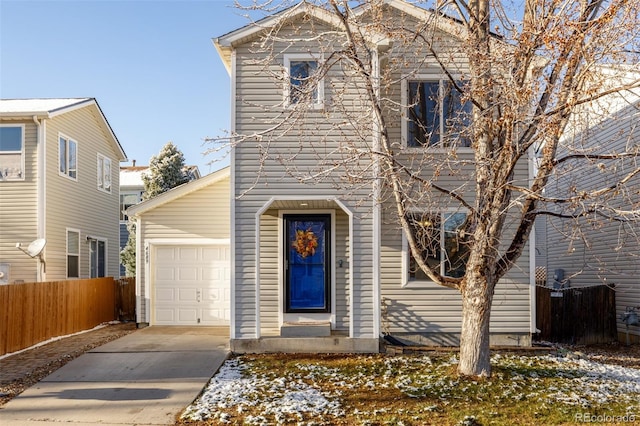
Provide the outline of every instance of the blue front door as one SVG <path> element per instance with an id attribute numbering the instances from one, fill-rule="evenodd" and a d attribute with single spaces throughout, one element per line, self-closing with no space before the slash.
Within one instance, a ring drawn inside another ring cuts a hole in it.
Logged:
<path id="1" fill-rule="evenodd" d="M 284 215 L 285 227 L 285 251 L 286 255 L 285 264 L 285 313 L 321 313 L 330 312 L 330 272 L 329 267 L 330 251 L 330 215 Z"/>

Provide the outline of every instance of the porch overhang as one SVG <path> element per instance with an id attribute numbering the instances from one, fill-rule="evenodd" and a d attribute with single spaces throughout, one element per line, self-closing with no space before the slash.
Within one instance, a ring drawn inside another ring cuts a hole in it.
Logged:
<path id="1" fill-rule="evenodd" d="M 313 196 L 298 195 L 294 196 L 275 196 L 269 199 L 255 214 L 255 259 L 261 259 L 261 218 L 268 210 L 291 211 L 313 211 L 336 210 L 342 211 L 348 218 L 349 236 L 353 235 L 354 223 L 354 213 L 348 206 L 336 197 L 332 195 L 315 195 Z M 349 269 L 347 285 L 350 292 L 353 290 L 353 252 L 349 251 L 346 263 Z M 255 341 L 261 341 L 261 333 L 260 304 L 256 302 L 255 313 L 256 322 Z M 255 274 L 255 300 L 259 302 L 261 293 L 261 272 L 259 267 L 256 267 Z M 355 336 L 353 317 L 349 317 L 349 332 L 348 337 L 351 338 Z M 349 312 L 354 312 L 353 305 L 353 298 L 349 298 Z"/>

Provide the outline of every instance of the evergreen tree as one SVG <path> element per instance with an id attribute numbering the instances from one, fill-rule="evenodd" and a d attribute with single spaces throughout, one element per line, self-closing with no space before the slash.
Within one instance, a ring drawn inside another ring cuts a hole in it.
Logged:
<path id="1" fill-rule="evenodd" d="M 193 180 L 185 165 L 184 155 L 172 142 L 168 142 L 161 150 L 158 155 L 151 157 L 148 172 L 142 175 L 144 186 L 143 200 L 148 200 L 173 188 Z M 125 267 L 127 276 L 134 276 L 136 272 L 136 225 L 134 221 L 130 221 L 127 227 L 129 233 L 129 237 L 126 245 L 120 253 L 121 262 Z"/>
<path id="2" fill-rule="evenodd" d="M 151 158 L 147 175 L 143 174 L 142 179 L 143 179 L 145 191 L 143 195 L 143 200 L 147 200 L 189 181 L 189 176 L 185 167 L 184 155 L 172 142 L 168 142 L 161 150 L 159 154 Z"/>

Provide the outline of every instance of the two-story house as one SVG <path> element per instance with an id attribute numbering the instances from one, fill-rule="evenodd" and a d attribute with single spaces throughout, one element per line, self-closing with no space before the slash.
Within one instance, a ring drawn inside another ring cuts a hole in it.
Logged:
<path id="1" fill-rule="evenodd" d="M 119 207 L 119 162 L 126 160 L 124 151 L 96 100 L 92 98 L 75 99 L 9 99 L 0 101 L 0 265 L 3 269 L 4 283 L 46 281 L 119 275 L 119 236 L 118 229 Z M 37 240 L 45 247 L 33 258 L 25 252 L 31 242 Z"/>
<path id="2" fill-rule="evenodd" d="M 339 18 L 330 11 L 304 3 L 214 39 L 215 46 L 230 75 L 233 147 L 231 156 L 231 343 L 233 351 L 377 351 L 381 333 L 423 343 L 457 345 L 461 328 L 461 297 L 457 291 L 437 285 L 418 269 L 398 224 L 398 213 L 389 196 L 387 183 L 377 180 L 375 162 L 364 153 L 378 149 L 376 131 L 361 80 L 332 54 L 344 48 Z M 429 34 L 430 46 L 420 45 L 417 36 L 394 40 L 367 27 L 359 28 L 352 36 L 368 39 L 366 56 L 373 81 L 385 81 L 378 89 L 388 101 L 384 113 L 394 149 L 405 164 L 413 164 L 418 172 L 435 177 L 433 182 L 452 193 L 473 181 L 473 167 L 468 167 L 474 155 L 467 141 L 458 136 L 454 155 L 460 168 L 447 169 L 446 133 L 450 136 L 458 130 L 447 127 L 452 114 L 464 113 L 469 107 L 452 88 L 442 66 L 429 49 L 443 49 L 441 57 L 450 62 L 454 74 L 464 76 L 467 61 L 462 54 L 456 21 L 434 18 L 434 13 L 400 0 L 382 1 L 385 20 L 404 23 L 407 28 L 420 29 L 429 21 L 436 30 Z M 496 288 L 491 318 L 491 335 L 493 344 L 528 345 L 535 330 L 534 304 L 534 254 L 528 243 L 521 257 Z M 410 219 L 423 227 L 435 243 L 430 261 L 439 262 L 443 276 L 457 277 L 461 266 L 456 234 L 468 216 L 463 205 L 450 198 L 435 204 L 431 195 L 423 210 L 412 210 Z M 525 160 L 514 170 L 514 178 L 527 183 L 532 168 Z M 418 171 L 427 148 L 431 156 L 431 169 Z M 465 192 L 464 202 L 473 203 L 473 190 Z M 306 111 L 293 119 L 303 101 Z M 367 14 L 366 7 L 356 12 Z"/>

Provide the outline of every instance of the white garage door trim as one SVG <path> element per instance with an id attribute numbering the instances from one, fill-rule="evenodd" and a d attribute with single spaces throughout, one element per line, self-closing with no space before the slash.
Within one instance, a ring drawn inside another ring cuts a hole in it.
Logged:
<path id="1" fill-rule="evenodd" d="M 197 249 L 190 253 L 197 253 L 198 256 L 204 256 L 204 249 L 211 248 L 230 249 L 229 239 L 154 239 L 145 241 L 145 260 L 146 278 L 145 283 L 148 306 L 147 314 L 151 325 L 229 325 L 228 317 L 231 307 L 222 305 L 227 314 L 223 316 L 228 318 L 218 318 L 222 314 L 213 312 L 213 307 L 221 308 L 220 294 L 230 295 L 230 280 L 226 280 L 226 285 L 222 288 L 212 288 L 206 285 L 199 287 L 206 278 L 206 271 L 197 266 L 198 260 L 186 261 L 199 272 L 191 272 L 186 268 L 187 274 L 191 274 L 193 279 L 202 281 L 192 287 L 180 289 L 172 288 L 170 281 L 163 282 L 156 277 L 157 268 L 162 266 L 156 264 L 158 251 L 170 247 L 178 253 L 181 247 Z M 173 313 L 167 310 L 159 317 L 157 310 L 158 307 L 162 308 L 162 302 L 156 300 L 156 291 L 157 287 L 161 290 L 160 297 L 171 297 L 185 299 L 183 310 L 176 309 Z M 228 259 L 226 266 L 230 269 L 231 263 Z M 203 303 L 195 303 L 196 296 Z M 223 293 L 214 291 L 222 289 Z M 165 269 L 164 274 L 171 271 Z M 209 299 L 210 305 L 206 306 Z M 208 315 L 209 311 L 213 315 Z"/>

